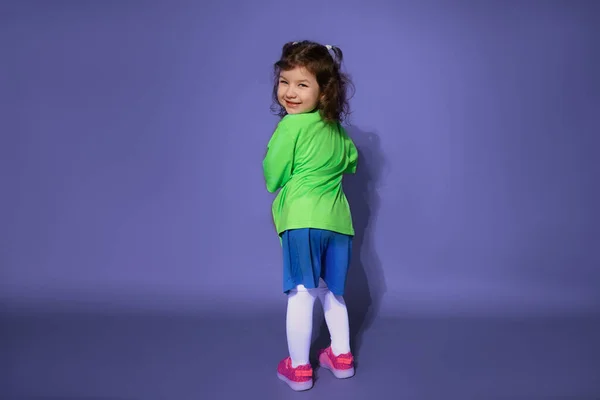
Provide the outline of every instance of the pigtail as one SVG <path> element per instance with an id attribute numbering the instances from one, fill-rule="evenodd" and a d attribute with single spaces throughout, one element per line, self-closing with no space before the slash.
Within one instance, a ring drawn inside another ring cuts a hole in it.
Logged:
<path id="1" fill-rule="evenodd" d="M 338 67 L 339 68 L 340 68 L 343 60 L 343 53 L 341 49 L 339 47 L 335 46 L 328 46 L 328 50 L 330 50 L 330 54 L 332 54 L 332 56 Z"/>
<path id="2" fill-rule="evenodd" d="M 306 44 L 308 42 L 306 41 L 296 41 L 292 42 L 286 42 L 282 48 L 282 59 L 284 55 L 289 54 L 292 49 L 297 46 Z"/>
<path id="3" fill-rule="evenodd" d="M 282 48 L 282 56 L 288 53 L 292 47 L 293 47 L 299 42 L 288 42 L 284 44 Z"/>

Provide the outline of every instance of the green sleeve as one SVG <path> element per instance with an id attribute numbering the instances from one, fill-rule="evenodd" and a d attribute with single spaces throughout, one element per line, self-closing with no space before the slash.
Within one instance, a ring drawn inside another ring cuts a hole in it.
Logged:
<path id="1" fill-rule="evenodd" d="M 292 175 L 292 171 L 297 133 L 286 127 L 288 126 L 281 121 L 270 140 L 267 147 L 267 153 L 263 161 L 263 171 L 267 190 L 271 193 L 273 193 L 285 185 Z"/>
<path id="2" fill-rule="evenodd" d="M 348 137 L 346 137 L 347 143 L 347 147 L 346 145 L 347 151 L 348 165 L 344 173 L 348 174 L 352 174 L 356 173 L 358 157 L 358 152 L 356 147 L 352 140 Z"/>

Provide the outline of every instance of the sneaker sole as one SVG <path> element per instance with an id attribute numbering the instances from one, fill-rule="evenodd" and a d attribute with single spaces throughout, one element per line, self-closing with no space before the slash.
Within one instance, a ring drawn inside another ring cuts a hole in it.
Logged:
<path id="1" fill-rule="evenodd" d="M 321 356 L 319 359 L 320 366 L 332 372 L 335 377 L 339 379 L 345 379 L 353 377 L 355 375 L 355 371 L 354 366 L 348 369 L 342 370 L 336 369 L 329 363 L 329 359 L 325 356 Z"/>
<path id="2" fill-rule="evenodd" d="M 295 382 L 290 380 L 286 377 L 278 372 L 277 374 L 278 378 L 286 383 L 292 390 L 297 391 L 305 391 L 311 389 L 313 386 L 313 380 L 308 381 L 304 382 Z"/>

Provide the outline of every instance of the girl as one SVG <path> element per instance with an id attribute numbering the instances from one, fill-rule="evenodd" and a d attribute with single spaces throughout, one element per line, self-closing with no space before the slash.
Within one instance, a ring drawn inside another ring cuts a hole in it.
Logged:
<path id="1" fill-rule="evenodd" d="M 349 342 L 349 326 L 347 309 L 343 298 L 354 233 L 350 208 L 342 187 L 342 174 L 356 172 L 358 153 L 354 144 L 340 123 L 348 113 L 347 88 L 351 81 L 340 71 L 343 55 L 339 48 L 307 41 L 284 44 L 281 59 L 274 64 L 275 80 L 273 99 L 278 115 L 282 118 L 269 142 L 263 166 L 267 190 L 272 193 L 280 189 L 272 205 L 273 218 L 283 249 L 283 290 L 287 297 L 286 331 L 289 355 L 278 364 L 278 377 L 296 391 L 307 390 L 313 387 L 313 371 L 309 362 L 313 317 L 313 308 L 316 297 L 320 298 L 331 339 L 331 346 L 318 352 L 318 363 L 339 378 L 348 378 L 354 375 L 354 364 Z"/>

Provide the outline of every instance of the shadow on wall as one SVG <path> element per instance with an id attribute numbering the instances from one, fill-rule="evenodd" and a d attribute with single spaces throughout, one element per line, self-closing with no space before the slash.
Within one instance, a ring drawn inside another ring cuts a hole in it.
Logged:
<path id="1" fill-rule="evenodd" d="M 354 356 L 358 356 L 364 332 L 369 329 L 379 312 L 382 298 L 386 290 L 386 286 L 382 268 L 376 249 L 374 233 L 380 202 L 379 196 L 377 191 L 384 165 L 384 160 L 380 147 L 380 140 L 376 134 L 364 132 L 354 127 L 348 127 L 348 133 L 358 148 L 359 156 L 357 172 L 355 175 L 347 175 L 344 179 L 343 187 L 351 207 L 355 232 L 352 262 L 347 281 L 345 300 L 348 308 L 350 323 L 351 346 Z M 323 348 L 329 345 L 330 339 L 326 325 L 323 320 L 314 348 Z"/>

